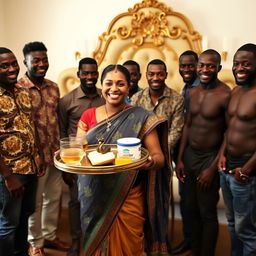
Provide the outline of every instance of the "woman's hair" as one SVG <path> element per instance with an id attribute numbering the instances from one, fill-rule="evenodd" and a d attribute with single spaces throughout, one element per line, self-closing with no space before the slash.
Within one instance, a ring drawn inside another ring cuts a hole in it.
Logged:
<path id="1" fill-rule="evenodd" d="M 103 71 L 101 75 L 101 79 L 100 80 L 102 85 L 103 81 L 108 73 L 114 70 L 116 70 L 122 73 L 125 77 L 127 81 L 129 87 L 130 81 L 130 74 L 128 70 L 128 69 L 123 66 L 118 64 L 119 65 L 115 65 L 111 64 L 112 65 L 108 65 Z"/>

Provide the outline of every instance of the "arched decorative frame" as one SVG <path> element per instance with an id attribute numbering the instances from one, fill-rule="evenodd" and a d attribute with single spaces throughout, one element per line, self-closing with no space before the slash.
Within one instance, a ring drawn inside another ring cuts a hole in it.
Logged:
<path id="1" fill-rule="evenodd" d="M 163 3 L 153 0 L 144 0 L 136 4 L 126 12 L 118 15 L 111 21 L 106 32 L 99 36 L 98 45 L 91 55 L 98 63 L 100 73 L 108 64 L 123 64 L 127 59 L 132 59 L 136 61 L 140 64 L 142 76 L 140 83 L 141 88 L 147 86 L 145 74 L 147 63 L 153 59 L 161 59 L 166 63 L 168 71 L 168 77 L 165 83 L 179 92 L 184 84 L 178 72 L 178 58 L 181 53 L 187 50 L 192 50 L 200 54 L 202 50 L 202 36 L 194 29 L 192 24 L 188 18 L 182 14 L 174 11 Z M 64 94 L 79 84 L 76 75 L 77 68 L 70 68 L 61 73 L 59 80 L 60 84 L 61 93 Z M 234 86 L 233 77 L 231 71 L 223 70 L 221 78 L 229 83 L 232 87 Z M 69 74 L 74 74 L 73 78 Z"/>

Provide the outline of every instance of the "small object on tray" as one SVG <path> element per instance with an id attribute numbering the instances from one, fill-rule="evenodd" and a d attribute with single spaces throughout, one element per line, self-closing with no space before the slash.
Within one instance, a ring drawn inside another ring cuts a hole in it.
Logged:
<path id="1" fill-rule="evenodd" d="M 82 160 L 81 165 L 65 164 L 61 159 L 59 153 L 54 156 L 54 163 L 56 167 L 60 170 L 71 173 L 78 174 L 93 174 L 91 175 L 100 174 L 110 174 L 128 171 L 131 171 L 140 169 L 144 165 L 148 158 L 149 154 L 146 148 L 141 148 L 141 157 L 140 159 L 133 162 L 130 161 L 132 160 L 126 159 L 118 159 L 122 161 L 120 161 L 116 163 L 114 164 L 95 166 L 92 165 L 88 157 L 90 153 L 90 152 L 97 151 L 97 149 L 99 145 L 98 144 L 96 145 L 89 145 L 85 156 Z M 111 144 L 107 144 L 105 145 L 111 148 L 111 152 L 115 155 L 115 159 L 118 161 L 117 152 L 117 145 Z"/>
<path id="2" fill-rule="evenodd" d="M 139 160 L 141 157 L 141 141 L 139 138 L 133 137 L 125 137 L 117 140 L 117 145 L 118 155 L 121 156 L 125 157 L 126 156 L 131 158 L 133 162 L 134 161 Z"/>
<path id="3" fill-rule="evenodd" d="M 110 146 L 105 144 L 104 142 L 104 138 L 100 138 L 102 139 L 98 139 L 99 144 L 97 148 L 97 152 L 104 154 L 111 151 L 111 147 Z"/>
<path id="4" fill-rule="evenodd" d="M 102 165 L 113 164 L 115 160 L 115 155 L 113 152 L 101 153 L 97 152 L 99 151 L 90 151 L 87 156 L 93 166 L 98 165 Z"/>

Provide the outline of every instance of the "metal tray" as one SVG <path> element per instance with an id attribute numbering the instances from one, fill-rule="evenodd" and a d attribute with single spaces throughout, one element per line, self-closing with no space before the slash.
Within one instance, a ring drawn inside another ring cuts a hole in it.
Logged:
<path id="1" fill-rule="evenodd" d="M 56 168 L 63 171 L 76 174 L 110 174 L 128 171 L 136 170 L 142 166 L 143 166 L 145 162 L 146 162 L 149 155 L 148 150 L 142 147 L 141 150 L 141 159 L 138 160 L 129 164 L 117 165 L 111 164 L 113 165 L 93 166 L 91 165 L 89 160 L 87 157 L 87 153 L 88 153 L 97 149 L 98 145 L 89 145 L 87 151 L 86 150 L 86 155 L 81 162 L 81 165 L 78 165 L 66 164 L 61 160 L 59 152 L 54 156 L 54 164 Z M 111 147 L 111 150 L 116 156 L 117 152 L 117 145 L 110 144 L 106 144 Z"/>

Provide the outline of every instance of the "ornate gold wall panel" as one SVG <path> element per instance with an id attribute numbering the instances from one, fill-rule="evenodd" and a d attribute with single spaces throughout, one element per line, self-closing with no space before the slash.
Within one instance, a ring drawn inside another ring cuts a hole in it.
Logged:
<path id="1" fill-rule="evenodd" d="M 144 87 L 148 86 L 145 76 L 146 64 L 153 59 L 157 58 L 162 60 L 167 64 L 168 72 L 167 85 L 179 91 L 181 90 L 183 83 L 178 71 L 178 57 L 183 51 L 191 49 L 198 53 L 201 53 L 201 43 L 202 37 L 193 27 L 189 19 L 182 14 L 174 11 L 163 3 L 153 0 L 144 0 L 140 3 L 136 4 L 126 12 L 118 15 L 111 21 L 107 30 L 99 38 L 98 46 L 92 54 L 99 64 L 99 69 L 100 73 L 108 64 L 121 64 L 127 60 L 132 59 L 138 62 L 141 66 L 142 78 L 139 86 Z M 62 95 L 72 89 L 77 85 L 78 81 L 76 77 L 76 68 L 74 69 L 68 69 L 62 72 L 60 76 L 59 83 Z M 233 84 L 233 77 L 228 77 L 227 80 Z M 224 72 L 224 81 L 226 76 L 230 74 L 229 72 Z M 73 73 L 73 78 L 66 77 Z"/>

